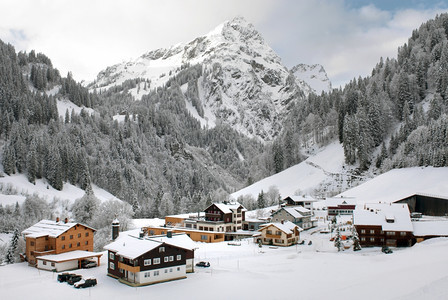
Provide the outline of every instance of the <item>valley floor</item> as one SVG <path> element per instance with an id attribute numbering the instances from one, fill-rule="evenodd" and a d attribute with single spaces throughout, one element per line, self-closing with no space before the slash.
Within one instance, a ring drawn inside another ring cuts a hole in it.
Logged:
<path id="1" fill-rule="evenodd" d="M 380 248 L 367 248 L 354 253 L 351 249 L 338 253 L 329 240 L 328 234 L 304 232 L 301 239 L 313 240 L 312 245 L 299 245 L 286 248 L 271 248 L 267 246 L 260 248 L 250 240 L 243 240 L 240 246 L 232 246 L 225 243 L 208 244 L 198 243 L 195 261 L 206 260 L 211 263 L 211 267 L 205 269 L 195 268 L 195 273 L 189 274 L 186 279 L 137 288 L 129 287 L 106 275 L 107 254 L 103 255 L 100 267 L 91 269 L 74 271 L 85 276 L 95 276 L 98 280 L 98 285 L 91 288 L 78 290 L 67 284 L 56 282 L 57 274 L 28 267 L 26 263 L 21 263 L 0 267 L 0 290 L 2 299 L 124 299 L 180 299 L 324 299 L 448 299 L 448 239 L 441 238 L 427 241 L 409 248 L 394 249 L 394 254 L 382 254 Z"/>

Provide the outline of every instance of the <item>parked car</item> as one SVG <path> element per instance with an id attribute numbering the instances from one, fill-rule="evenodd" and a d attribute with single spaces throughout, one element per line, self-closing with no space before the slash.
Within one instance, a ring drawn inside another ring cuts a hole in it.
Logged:
<path id="1" fill-rule="evenodd" d="M 382 247 L 382 252 L 386 254 L 389 254 L 394 252 L 389 248 L 390 247 L 385 246 Z"/>
<path id="2" fill-rule="evenodd" d="M 74 285 L 75 288 L 85 288 L 89 287 L 94 286 L 98 283 L 97 282 L 96 278 L 86 278 L 88 279 L 77 281 Z"/>
<path id="3" fill-rule="evenodd" d="M 84 268 L 92 268 L 97 266 L 97 262 L 89 260 L 85 260 L 81 261 L 81 267 Z"/>
<path id="4" fill-rule="evenodd" d="M 208 262 L 202 261 L 200 262 L 199 262 L 195 265 L 198 267 L 210 267 L 210 263 Z"/>
<path id="5" fill-rule="evenodd" d="M 82 276 L 77 274 L 74 274 L 74 275 L 67 279 L 67 283 L 71 285 L 72 285 L 77 282 L 81 280 L 82 278 Z"/>
<path id="6" fill-rule="evenodd" d="M 57 278 L 58 282 L 64 282 L 68 281 L 68 279 L 77 274 L 69 273 L 61 273 L 63 274 L 58 274 Z"/>

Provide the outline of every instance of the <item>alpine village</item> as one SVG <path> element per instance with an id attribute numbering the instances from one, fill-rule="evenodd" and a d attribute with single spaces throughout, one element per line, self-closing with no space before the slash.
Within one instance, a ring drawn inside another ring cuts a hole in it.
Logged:
<path id="1" fill-rule="evenodd" d="M 396 299 L 448 299 L 448 272 L 437 267 L 448 246 L 448 14 L 439 14 L 414 30 L 406 43 L 398 49 L 397 58 L 380 58 L 369 76 L 356 78 L 342 88 L 332 88 L 323 66 L 302 64 L 288 70 L 253 25 L 241 16 L 225 22 L 208 33 L 189 42 L 148 52 L 136 59 L 107 67 L 91 82 L 76 82 L 71 73 L 64 77 L 44 53 L 16 51 L 13 45 L 0 41 L 0 144 L 1 148 L 0 209 L 0 292 L 17 300 L 9 284 L 20 290 L 23 281 L 49 296 L 41 299 L 52 299 L 65 294 L 64 299 L 106 299 L 112 297 L 149 298 L 173 297 L 227 299 L 236 292 L 235 299 L 315 299 L 343 288 L 336 299 Z M 407 285 L 407 293 L 393 286 L 416 280 L 412 272 L 440 274 L 424 287 Z M 386 288 L 375 285 L 376 296 L 361 296 L 378 277 Z M 270 286 L 292 286 L 294 291 L 270 291 Z M 359 266 L 371 275 L 348 275 Z M 350 293 L 352 284 L 366 289 Z M 430 289 L 435 297 L 423 296 Z"/>

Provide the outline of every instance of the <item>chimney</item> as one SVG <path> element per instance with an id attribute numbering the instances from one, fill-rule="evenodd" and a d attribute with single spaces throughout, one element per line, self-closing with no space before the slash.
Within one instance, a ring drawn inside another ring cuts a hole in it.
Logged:
<path id="1" fill-rule="evenodd" d="M 118 219 L 114 219 L 112 223 L 112 240 L 114 240 L 119 236 L 119 232 L 120 224 Z"/>
<path id="2" fill-rule="evenodd" d="M 60 220 L 60 218 L 58 216 L 56 219 L 57 224 Z"/>
<path id="3" fill-rule="evenodd" d="M 67 223 L 68 223 L 68 218 L 65 218 L 64 222 Z"/>
<path id="4" fill-rule="evenodd" d="M 172 231 L 167 231 L 167 238 L 172 238 Z"/>

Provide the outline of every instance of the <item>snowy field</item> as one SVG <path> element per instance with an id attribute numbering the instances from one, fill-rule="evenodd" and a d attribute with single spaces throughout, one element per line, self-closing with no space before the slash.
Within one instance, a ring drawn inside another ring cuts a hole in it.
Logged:
<path id="1" fill-rule="evenodd" d="M 349 299 L 448 299 L 448 239 L 436 239 L 427 241 L 410 248 L 394 249 L 394 254 L 382 254 L 379 248 L 367 248 L 354 253 L 351 249 L 338 253 L 328 240 L 329 234 L 312 234 L 304 232 L 301 239 L 313 240 L 312 246 L 308 244 L 276 249 L 265 246 L 260 248 L 250 240 L 243 240 L 240 246 L 230 246 L 226 242 L 211 244 L 197 243 L 198 248 L 195 254 L 195 261 L 206 260 L 211 263 L 211 267 L 206 269 L 195 268 L 195 273 L 188 274 L 186 279 L 137 288 L 124 285 L 106 275 L 106 255 L 102 256 L 101 267 L 75 271 L 85 277 L 94 276 L 99 280 L 97 286 L 79 291 L 65 283 L 57 283 L 57 273 L 37 270 L 22 263 L 0 267 L 0 290 L 2 299 L 29 299 L 32 293 L 32 299 L 157 299 L 168 298 L 177 299 L 181 297 L 185 299 Z"/>

